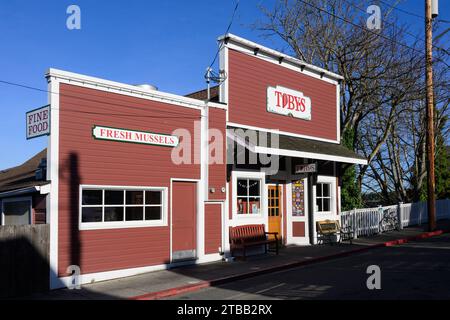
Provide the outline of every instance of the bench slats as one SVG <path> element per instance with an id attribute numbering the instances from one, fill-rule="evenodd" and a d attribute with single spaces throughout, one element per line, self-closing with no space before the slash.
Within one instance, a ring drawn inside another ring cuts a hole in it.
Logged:
<path id="1" fill-rule="evenodd" d="M 268 239 L 264 224 L 248 224 L 250 225 L 245 225 L 233 227 L 229 227 L 229 239 L 231 246 L 231 250 L 233 254 L 233 249 L 239 248 L 244 250 L 244 259 L 245 257 L 245 248 L 247 247 L 259 245 L 266 245 L 272 243 L 276 243 L 276 251 L 278 255 L 278 240 L 275 234 L 275 239 Z M 266 251 L 267 253 L 267 246 Z"/>

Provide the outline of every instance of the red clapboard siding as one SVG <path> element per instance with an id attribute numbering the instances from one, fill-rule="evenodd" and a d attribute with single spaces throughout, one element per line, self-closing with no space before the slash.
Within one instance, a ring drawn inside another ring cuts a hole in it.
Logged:
<path id="1" fill-rule="evenodd" d="M 221 208 L 221 204 L 214 203 L 205 204 L 205 253 L 208 254 L 218 253 L 218 249 L 222 244 L 222 223 Z"/>
<path id="2" fill-rule="evenodd" d="M 209 187 L 215 189 L 215 193 L 209 193 L 209 199 L 214 200 L 226 200 L 226 193 L 221 191 L 226 185 L 226 110 L 215 108 L 209 108 L 209 124 L 210 134 L 209 139 L 210 147 L 209 151 L 210 157 L 210 161 L 208 173 Z M 212 140 L 212 135 L 214 135 L 214 139 L 218 139 L 217 134 L 220 130 L 221 136 L 221 140 Z M 213 164 L 211 160 L 216 160 L 221 158 L 221 161 L 217 161 Z M 212 146 L 216 146 L 213 151 Z"/>
<path id="3" fill-rule="evenodd" d="M 45 224 L 46 222 L 46 195 L 34 194 L 32 198 L 33 208 L 33 213 L 34 215 L 32 221 L 33 219 L 33 224 Z"/>
<path id="4" fill-rule="evenodd" d="M 200 166 L 196 164 L 175 164 L 170 160 L 173 148 L 120 142 L 97 140 L 92 137 L 92 126 L 99 125 L 168 134 L 179 128 L 187 129 L 192 136 L 190 157 L 193 163 L 195 156 L 199 158 L 199 137 L 194 137 L 194 122 L 200 120 L 200 111 L 174 105 L 65 84 L 61 84 L 60 88 L 59 197 L 59 217 L 58 226 L 59 254 L 58 275 L 66 276 L 66 268 L 72 264 L 79 265 L 83 274 L 168 263 L 170 255 L 169 251 L 170 239 L 169 227 L 151 227 L 79 231 L 79 184 L 134 186 L 160 186 L 170 188 L 170 177 L 200 179 Z"/>
<path id="5" fill-rule="evenodd" d="M 326 82 L 263 60 L 234 50 L 229 49 L 229 121 L 236 123 L 264 128 L 275 129 L 292 133 L 306 135 L 326 139 L 337 140 L 336 116 L 337 108 L 336 86 Z M 277 85 L 300 91 L 306 96 L 311 97 L 312 111 L 312 117 L 310 121 L 266 112 L 267 87 Z"/>

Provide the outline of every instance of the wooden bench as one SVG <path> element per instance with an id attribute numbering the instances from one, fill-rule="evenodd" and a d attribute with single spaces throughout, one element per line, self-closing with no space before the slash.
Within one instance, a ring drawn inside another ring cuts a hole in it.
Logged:
<path id="1" fill-rule="evenodd" d="M 345 241 L 349 240 L 351 245 L 354 237 L 353 231 L 348 228 L 341 228 L 338 220 L 324 220 L 322 221 L 317 221 L 317 238 L 318 242 L 325 244 L 326 242 L 332 245 L 335 239 L 339 242 Z"/>
<path id="2" fill-rule="evenodd" d="M 265 228 L 264 224 L 252 224 L 250 225 L 245 225 L 233 227 L 229 227 L 229 238 L 231 254 L 233 257 L 236 250 L 242 250 L 244 260 L 246 257 L 246 248 L 249 247 L 265 245 L 264 246 L 266 254 L 269 250 L 268 246 L 271 244 L 275 244 L 275 251 L 278 256 L 279 247 L 278 234 L 277 232 L 265 232 Z M 272 235 L 275 237 L 273 239 L 269 239 L 267 235 Z"/>

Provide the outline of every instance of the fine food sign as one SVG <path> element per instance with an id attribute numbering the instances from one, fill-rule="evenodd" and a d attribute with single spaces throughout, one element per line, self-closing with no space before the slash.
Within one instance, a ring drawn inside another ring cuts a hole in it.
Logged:
<path id="1" fill-rule="evenodd" d="M 306 120 L 311 120 L 311 98 L 304 96 L 302 92 L 297 91 L 287 88 L 280 86 L 274 87 L 267 87 L 267 111 L 278 114 Z"/>
<path id="2" fill-rule="evenodd" d="M 100 126 L 95 125 L 92 130 L 92 134 L 94 138 L 102 140 L 108 140 L 113 141 L 134 143 L 164 146 L 175 147 L 179 144 L 179 138 L 175 136 L 150 132 L 141 131 L 125 129 Z"/>
<path id="3" fill-rule="evenodd" d="M 50 134 L 50 105 L 48 105 L 43 107 L 30 111 L 26 113 L 26 139 L 30 139 Z"/>
<path id="4" fill-rule="evenodd" d="M 301 173 L 310 173 L 317 172 L 317 163 L 313 163 L 309 164 L 305 164 L 297 165 L 296 164 L 295 171 L 296 174 Z"/>

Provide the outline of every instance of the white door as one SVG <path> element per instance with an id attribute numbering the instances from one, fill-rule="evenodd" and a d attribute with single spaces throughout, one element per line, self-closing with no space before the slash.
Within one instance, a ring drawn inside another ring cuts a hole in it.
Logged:
<path id="1" fill-rule="evenodd" d="M 308 205 L 308 179 L 303 176 L 294 176 L 292 180 L 287 185 L 286 189 L 287 211 L 287 239 L 286 243 L 289 244 L 305 245 L 310 244 L 309 233 Z"/>
<path id="2" fill-rule="evenodd" d="M 314 224 L 313 222 L 314 240 L 314 244 L 317 244 L 316 222 L 323 220 L 338 220 L 337 210 L 336 177 L 328 176 L 318 176 L 316 185 L 313 186 L 313 200 L 314 198 L 313 210 Z"/>

